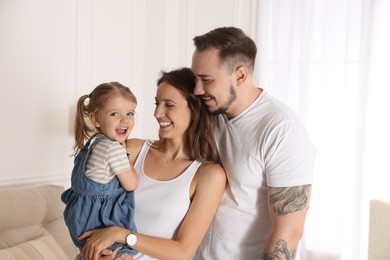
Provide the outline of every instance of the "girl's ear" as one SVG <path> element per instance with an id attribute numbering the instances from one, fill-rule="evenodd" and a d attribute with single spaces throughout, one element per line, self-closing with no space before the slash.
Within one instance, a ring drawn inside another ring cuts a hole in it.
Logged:
<path id="1" fill-rule="evenodd" d="M 90 118 L 93 124 L 97 129 L 98 127 L 99 129 L 100 125 L 98 121 L 98 118 L 96 114 L 96 113 L 91 112 L 89 115 Z"/>
<path id="2" fill-rule="evenodd" d="M 235 72 L 237 85 L 239 85 L 244 82 L 247 78 L 248 77 L 248 73 L 247 68 L 243 67 L 245 66 L 241 66 L 237 68 Z"/>

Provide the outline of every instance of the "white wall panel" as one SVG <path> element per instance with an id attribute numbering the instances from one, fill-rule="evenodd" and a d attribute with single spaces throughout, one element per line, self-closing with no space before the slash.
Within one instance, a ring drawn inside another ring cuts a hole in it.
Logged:
<path id="1" fill-rule="evenodd" d="M 70 104 L 74 98 L 75 83 L 76 41 L 75 35 L 76 21 L 75 12 L 76 8 L 75 1 L 51 1 L 47 0 L 33 1 L 8 1 L 0 1 L 0 75 L 1 89 L 0 116 L 2 141 L 0 151 L 0 185 L 22 182 L 33 182 L 37 179 L 62 179 L 65 172 L 71 167 L 71 137 L 69 133 Z"/>
<path id="2" fill-rule="evenodd" d="M 241 27 L 254 37 L 256 17 L 254 8 L 257 4 L 257 0 L 146 0 L 142 1 L 130 0 L 85 0 L 81 1 L 59 0 L 2 0 L 0 4 L 0 85 L 2 92 L 0 106 L 1 111 L 0 115 L 2 140 L 0 162 L 0 186 L 4 185 L 30 183 L 54 183 L 68 185 L 74 158 L 69 157 L 73 143 L 73 121 L 75 105 L 79 96 L 89 93 L 96 85 L 108 81 L 118 81 L 131 87 L 138 99 L 136 126 L 130 136 L 144 138 L 157 138 L 158 126 L 153 116 L 156 81 L 162 71 L 184 66 L 190 66 L 193 49 L 192 39 L 195 35 L 202 34 L 216 27 L 233 25 Z"/>

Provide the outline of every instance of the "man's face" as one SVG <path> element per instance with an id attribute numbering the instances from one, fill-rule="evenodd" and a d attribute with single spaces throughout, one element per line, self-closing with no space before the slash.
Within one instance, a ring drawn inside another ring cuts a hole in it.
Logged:
<path id="1" fill-rule="evenodd" d="M 223 113 L 227 113 L 236 99 L 236 95 L 234 77 L 233 78 L 234 73 L 230 73 L 224 65 L 220 64 L 219 55 L 219 50 L 215 48 L 212 48 L 201 52 L 195 51 L 192 58 L 192 70 L 196 77 L 196 86 L 194 90 L 194 94 L 200 96 L 211 114 L 215 115 Z"/>

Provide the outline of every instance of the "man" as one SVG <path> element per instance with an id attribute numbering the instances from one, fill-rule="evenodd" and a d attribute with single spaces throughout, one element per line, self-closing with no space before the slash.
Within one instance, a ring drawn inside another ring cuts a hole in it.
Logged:
<path id="1" fill-rule="evenodd" d="M 198 36 L 193 39 L 196 48 L 192 60 L 192 69 L 196 77 L 196 87 L 193 93 L 199 96 L 208 107 L 209 113 L 218 116 L 218 128 L 215 133 L 217 143 L 222 163 L 227 173 L 228 183 L 225 194 L 214 220 L 194 259 L 218 260 L 235 259 L 295 259 L 298 243 L 302 236 L 310 198 L 315 149 L 302 123 L 291 109 L 271 96 L 264 90 L 255 86 L 252 79 L 257 48 L 254 42 L 240 29 L 233 27 L 225 27 L 215 29 L 203 35 Z"/>

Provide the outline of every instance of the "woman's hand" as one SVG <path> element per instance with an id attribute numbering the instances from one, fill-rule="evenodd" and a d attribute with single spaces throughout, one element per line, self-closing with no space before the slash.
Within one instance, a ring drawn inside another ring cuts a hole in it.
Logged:
<path id="1" fill-rule="evenodd" d="M 87 260 L 110 259 L 114 259 L 117 251 L 111 251 L 106 248 L 113 244 L 117 241 L 123 241 L 127 233 L 126 229 L 117 226 L 107 227 L 107 228 L 91 230 L 84 233 L 79 237 L 80 241 L 87 238 L 86 243 L 81 252 L 82 258 Z M 107 257 L 99 258 L 103 255 Z M 122 239 L 121 232 L 124 234 Z"/>
<path id="2" fill-rule="evenodd" d="M 111 259 L 120 260 L 133 260 L 133 256 L 130 255 L 126 253 L 121 255 L 122 256 L 116 257 L 116 256 L 120 249 L 122 249 L 122 247 L 118 247 L 113 251 L 106 249 L 102 250 L 101 254 L 98 259 L 101 260 L 113 260 Z"/>

